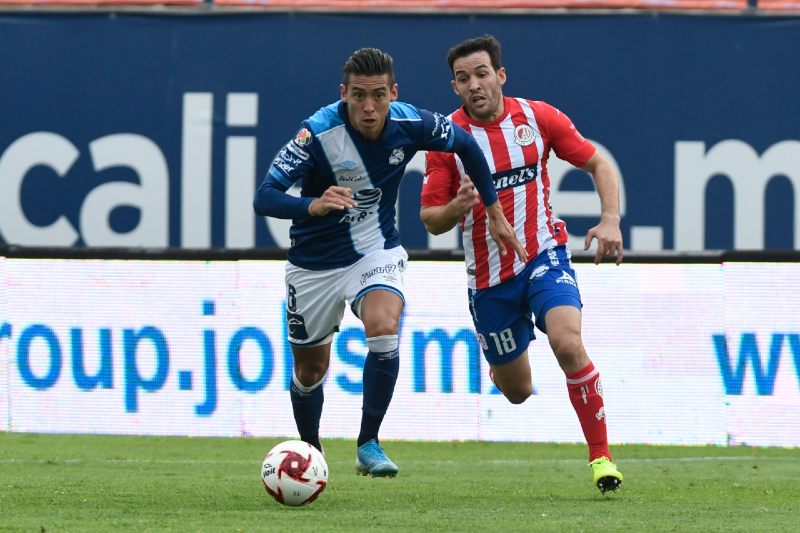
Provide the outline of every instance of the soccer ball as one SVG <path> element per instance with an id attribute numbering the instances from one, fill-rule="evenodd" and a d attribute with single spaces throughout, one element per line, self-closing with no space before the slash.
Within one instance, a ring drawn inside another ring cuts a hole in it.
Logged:
<path id="1" fill-rule="evenodd" d="M 313 501 L 323 492 L 327 485 L 328 475 L 328 468 L 322 453 L 313 446 L 305 442 L 297 440 L 289 440 L 281 443 L 272 448 L 268 453 L 262 464 L 261 475 L 266 491 L 279 503 L 289 506 L 301 506 Z"/>

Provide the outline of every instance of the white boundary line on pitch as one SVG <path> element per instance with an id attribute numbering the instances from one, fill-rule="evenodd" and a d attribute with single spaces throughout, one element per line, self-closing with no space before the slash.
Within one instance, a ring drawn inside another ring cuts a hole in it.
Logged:
<path id="1" fill-rule="evenodd" d="M 253 464 L 253 461 L 243 460 L 205 460 L 183 459 L 142 459 L 138 458 L 122 459 L 40 459 L 6 458 L 0 460 L 0 464 L 77 464 L 96 463 L 121 464 Z M 791 457 L 759 456 L 749 455 L 745 456 L 707 456 L 663 458 L 634 458 L 620 460 L 618 464 L 643 463 L 683 462 L 734 461 L 795 460 Z M 565 464 L 584 463 L 588 461 L 576 459 L 532 459 L 499 459 L 470 461 L 471 464 L 477 463 L 522 465 L 532 463 L 561 463 Z M 447 460 L 407 460 L 402 463 L 407 464 L 456 464 L 463 461 Z"/>

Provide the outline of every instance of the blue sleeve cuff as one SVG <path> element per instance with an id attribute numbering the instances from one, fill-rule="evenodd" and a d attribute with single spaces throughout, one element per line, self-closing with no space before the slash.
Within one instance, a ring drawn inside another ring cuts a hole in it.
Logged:
<path id="1" fill-rule="evenodd" d="M 308 211 L 310 205 L 314 199 L 310 197 L 297 197 L 290 195 L 285 192 L 288 188 L 283 186 L 283 183 L 274 179 L 274 175 L 268 174 L 256 192 L 253 204 L 254 210 L 259 216 L 266 216 L 283 219 L 301 219 L 311 216 Z"/>

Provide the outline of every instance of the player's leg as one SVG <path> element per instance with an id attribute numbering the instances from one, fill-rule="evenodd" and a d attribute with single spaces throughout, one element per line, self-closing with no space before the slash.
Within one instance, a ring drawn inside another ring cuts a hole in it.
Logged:
<path id="1" fill-rule="evenodd" d="M 322 451 L 319 433 L 319 425 L 324 401 L 323 382 L 329 366 L 331 342 L 322 345 L 305 348 L 292 347 L 294 362 L 290 394 L 294 417 L 300 438 Z"/>
<path id="2" fill-rule="evenodd" d="M 361 261 L 350 277 L 353 292 L 352 309 L 364 324 L 368 352 L 363 371 L 363 392 L 362 419 L 357 444 L 356 470 L 360 474 L 382 477 L 394 477 L 400 469 L 386 455 L 379 442 L 378 434 L 392 398 L 399 371 L 399 323 L 404 304 L 403 296 L 402 275 L 407 257 L 404 250 L 400 249 L 380 251 Z"/>
<path id="3" fill-rule="evenodd" d="M 526 270 L 514 279 L 490 288 L 478 290 L 469 290 L 470 309 L 484 356 L 490 366 L 490 376 L 495 385 L 512 404 L 521 404 L 532 394 L 532 380 L 527 348 L 534 336 L 533 326 L 525 297 L 524 287 L 528 274 Z"/>
<path id="4" fill-rule="evenodd" d="M 594 366 L 586 353 L 581 337 L 581 312 L 574 306 L 562 305 L 546 310 L 545 320 L 549 342 L 558 362 L 565 374 L 569 397 L 581 424 L 589 449 L 589 460 L 591 461 L 603 456 L 611 458 L 608 446 L 604 406 L 599 372 Z"/>
<path id="5" fill-rule="evenodd" d="M 399 344 L 398 329 L 400 317 L 403 307 L 403 301 L 396 293 L 384 290 L 375 290 L 367 293 L 363 298 L 360 315 L 364 325 L 368 351 L 363 373 L 363 407 L 362 422 L 357 444 L 360 446 L 373 439 L 378 439 L 378 432 L 391 400 L 399 371 Z"/>
<path id="6" fill-rule="evenodd" d="M 294 361 L 290 395 L 295 421 L 301 439 L 322 450 L 319 434 L 319 426 L 324 400 L 323 383 L 329 367 L 331 339 L 342 320 L 345 303 L 335 282 L 341 271 L 310 271 L 288 264 L 286 271 L 286 314 L 288 339 L 292 349 Z"/>
<path id="7" fill-rule="evenodd" d="M 363 371 L 363 394 L 362 419 L 357 444 L 358 448 L 356 467 L 358 473 L 380 477 L 391 477 L 396 475 L 400 469 L 386 455 L 379 443 L 378 434 L 392 398 L 399 371 L 399 350 L 398 327 L 404 301 L 395 293 L 383 290 L 373 290 L 364 296 L 359 315 L 363 321 L 367 340 L 368 352 Z"/>
<path id="8" fill-rule="evenodd" d="M 622 476 L 613 465 L 608 445 L 605 411 L 602 394 L 602 387 L 599 373 L 586 353 L 581 336 L 581 300 L 568 249 L 564 246 L 560 246 L 547 253 L 547 269 L 530 281 L 529 296 L 537 326 L 548 335 L 549 342 L 559 364 L 565 374 L 569 397 L 580 423 L 589 448 L 589 459 L 593 469 L 595 482 L 601 491 L 617 488 L 622 480 Z"/>
<path id="9" fill-rule="evenodd" d="M 490 376 L 495 385 L 512 404 L 521 404 L 533 393 L 531 371 L 527 350 L 525 350 L 518 355 L 515 359 L 508 363 L 494 365 L 490 364 Z"/>
<path id="10" fill-rule="evenodd" d="M 578 308 L 567 305 L 550 308 L 544 316 L 551 347 L 566 377 L 568 393 L 580 423 L 589 448 L 589 458 L 593 471 L 593 480 L 601 491 L 616 490 L 622 482 L 623 477 L 614 464 L 608 446 L 605 410 L 602 394 L 602 386 L 599 372 L 588 357 L 581 338 L 581 313 Z"/>

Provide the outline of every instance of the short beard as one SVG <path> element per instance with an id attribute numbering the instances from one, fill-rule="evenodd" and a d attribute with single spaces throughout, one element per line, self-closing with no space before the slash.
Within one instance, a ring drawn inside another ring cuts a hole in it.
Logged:
<path id="1" fill-rule="evenodd" d="M 487 112 L 487 114 L 482 113 L 478 114 L 471 110 L 465 105 L 465 109 L 470 117 L 474 120 L 482 122 L 487 122 L 491 120 L 497 110 L 497 105 L 492 110 Z"/>

